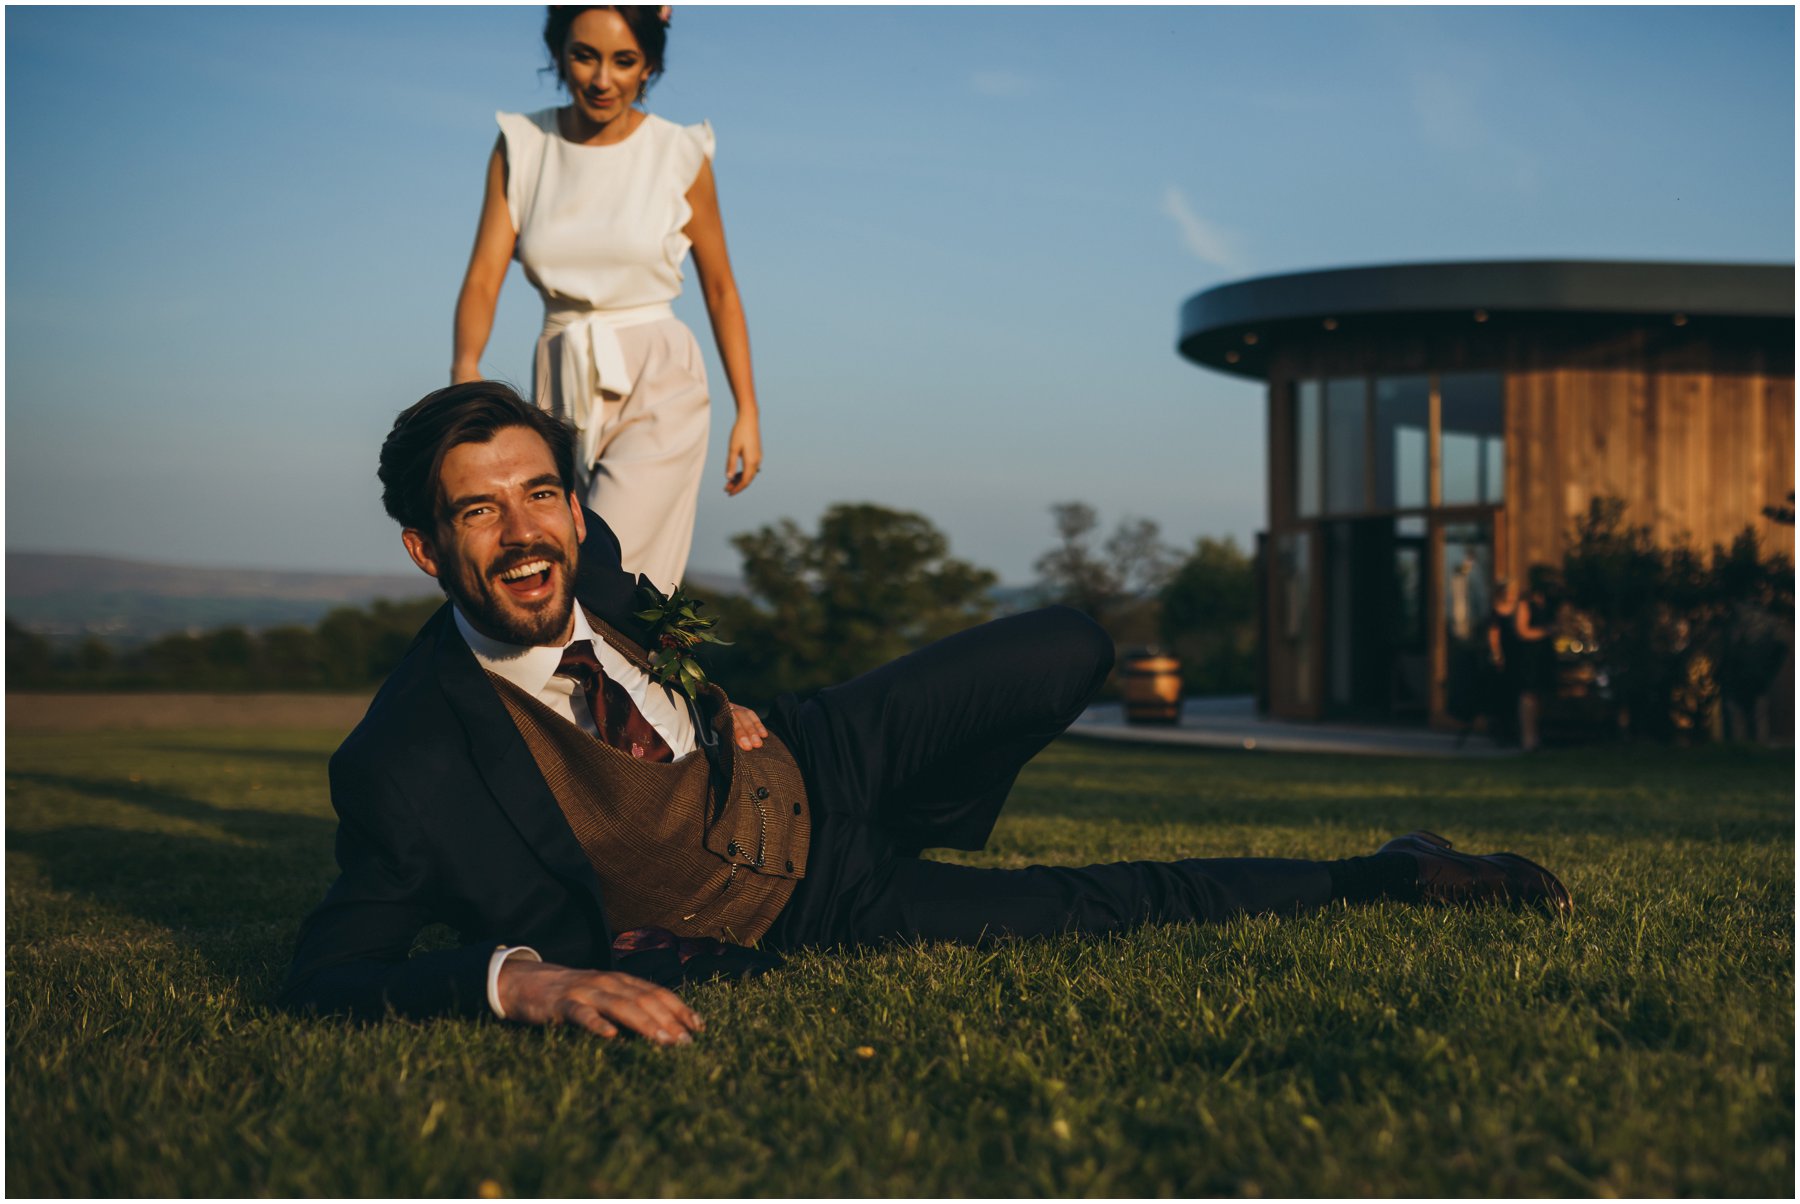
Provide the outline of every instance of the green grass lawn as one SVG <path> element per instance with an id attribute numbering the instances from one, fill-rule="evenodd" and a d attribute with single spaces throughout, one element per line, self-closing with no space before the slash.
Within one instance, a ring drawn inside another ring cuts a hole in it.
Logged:
<path id="1" fill-rule="evenodd" d="M 1370 851 L 1391 834 L 1427 826 L 1476 851 L 1515 848 L 1561 873 L 1579 906 L 1567 924 L 1494 909 L 1454 912 L 1386 906 L 972 950 L 939 946 L 798 959 L 762 981 L 693 991 L 710 1029 L 694 1047 L 673 1051 L 485 1021 L 349 1023 L 296 1020 L 269 1010 L 298 921 L 332 878 L 325 734 L 271 731 L 13 737 L 7 749 L 6 1191 L 12 1195 L 758 1194 L 1789 1195 L 1794 1187 L 1794 780 L 1789 752 L 1603 750 L 1481 764 L 1292 757 L 1058 744 L 1026 772 L 982 864 L 1241 854 L 1330 857 Z"/>

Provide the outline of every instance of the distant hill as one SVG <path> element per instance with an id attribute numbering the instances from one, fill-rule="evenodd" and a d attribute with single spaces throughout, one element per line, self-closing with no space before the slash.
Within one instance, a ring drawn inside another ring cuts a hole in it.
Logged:
<path id="1" fill-rule="evenodd" d="M 378 598 L 400 601 L 436 595 L 432 582 L 418 574 L 386 575 L 188 567 L 96 556 L 7 551 L 6 556 L 6 617 L 23 627 L 61 642 L 95 634 L 118 647 L 130 646 L 176 632 L 199 631 L 234 625 L 256 630 L 288 624 L 312 625 L 337 606 L 364 605 Z M 741 582 L 724 574 L 693 573 L 688 588 L 701 595 L 743 592 Z"/>
<path id="2" fill-rule="evenodd" d="M 6 618 L 55 640 L 97 635 L 116 645 L 130 645 L 175 632 L 238 625 L 253 629 L 289 624 L 311 625 L 337 606 L 366 604 L 377 598 L 412 599 L 433 594 L 433 586 L 423 576 L 327 573 L 187 567 L 96 556 L 7 551 L 6 556 Z"/>
<path id="3" fill-rule="evenodd" d="M 335 607 L 366 605 L 376 599 L 400 601 L 438 595 L 431 582 L 420 574 L 391 575 L 190 567 L 97 556 L 7 551 L 6 556 L 6 618 L 61 644 L 93 634 L 122 649 L 170 634 L 239 626 L 254 630 L 290 624 L 312 626 Z M 692 572 L 685 584 L 697 596 L 741 595 L 746 589 L 741 578 L 721 573 Z M 989 591 L 998 613 L 1005 614 L 1040 604 L 1038 586 L 1000 586 Z"/>

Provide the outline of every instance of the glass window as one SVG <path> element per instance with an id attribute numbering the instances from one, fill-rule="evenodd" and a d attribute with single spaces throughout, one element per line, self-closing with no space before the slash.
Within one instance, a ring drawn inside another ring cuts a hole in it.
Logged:
<path id="1" fill-rule="evenodd" d="M 1428 504 L 1429 377 L 1423 376 L 1378 378 L 1375 383 L 1375 507 L 1379 509 L 1419 509 Z"/>
<path id="2" fill-rule="evenodd" d="M 1288 646 L 1288 664 L 1295 703 L 1302 707 L 1309 707 L 1313 702 L 1312 672 L 1310 540 L 1307 532 L 1293 532 L 1277 537 L 1278 595 L 1276 600 L 1278 635 Z"/>
<path id="3" fill-rule="evenodd" d="M 1422 643 L 1425 637 L 1424 618 L 1424 590 L 1425 539 L 1421 536 L 1407 537 L 1400 528 L 1403 524 L 1396 524 L 1394 535 L 1394 593 L 1392 607 L 1393 638 L 1396 644 L 1410 646 Z"/>
<path id="4" fill-rule="evenodd" d="M 1293 386 L 1293 414 L 1295 509 L 1298 516 L 1304 518 L 1316 516 L 1320 511 L 1321 389 L 1319 381 L 1302 381 Z"/>
<path id="5" fill-rule="evenodd" d="M 1447 638 L 1452 647 L 1474 643 L 1483 639 L 1492 597 L 1493 548 L 1491 524 L 1483 523 L 1446 523 L 1443 528 L 1443 614 Z"/>
<path id="6" fill-rule="evenodd" d="M 1441 408 L 1441 505 L 1498 504 L 1504 500 L 1504 380 L 1496 373 L 1443 374 L 1440 384 Z"/>
<path id="7" fill-rule="evenodd" d="M 1491 524 L 1487 523 L 1443 523 L 1441 534 L 1443 557 L 1440 571 L 1443 637 L 1443 704 L 1448 715 L 1468 726 L 1487 708 L 1485 683 L 1491 672 L 1485 629 L 1491 605 L 1494 561 Z"/>
<path id="8" fill-rule="evenodd" d="M 1362 378 L 1328 380 L 1325 389 L 1325 503 L 1327 511 L 1333 513 L 1354 513 L 1366 509 L 1365 478 L 1367 382 Z"/>
<path id="9" fill-rule="evenodd" d="M 1354 594 L 1353 565 L 1355 550 L 1351 521 L 1336 521 L 1326 525 L 1325 601 L 1327 636 L 1327 696 L 1332 707 L 1347 708 L 1354 702 L 1355 633 L 1356 601 Z"/>

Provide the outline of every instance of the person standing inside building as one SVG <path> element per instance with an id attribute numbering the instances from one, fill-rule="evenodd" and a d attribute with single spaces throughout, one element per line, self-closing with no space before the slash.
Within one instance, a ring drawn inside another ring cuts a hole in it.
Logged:
<path id="1" fill-rule="evenodd" d="M 1554 689 L 1554 663 L 1550 628 L 1535 626 L 1535 618 L 1549 612 L 1541 591 L 1533 589 L 1529 597 L 1522 596 L 1516 581 L 1507 578 L 1498 583 L 1499 591 L 1489 622 L 1490 653 L 1501 672 L 1503 701 L 1500 718 L 1507 735 L 1516 739 L 1523 751 L 1535 751 L 1539 745 L 1539 722 L 1544 698 Z"/>
<path id="2" fill-rule="evenodd" d="M 663 72 L 670 9 L 653 6 L 550 6 L 543 39 L 570 104 L 529 114 L 501 113 L 477 235 L 455 311 L 452 384 L 477 380 L 508 263 L 516 257 L 545 302 L 545 319 L 533 366 L 535 401 L 577 428 L 577 493 L 618 534 L 626 570 L 644 575 L 665 592 L 677 586 L 687 565 L 708 438 L 711 399 L 696 338 L 669 308 L 683 281 L 681 266 L 690 249 L 738 413 L 727 443 L 726 492 L 734 496 L 755 480 L 763 459 L 745 313 L 729 262 L 712 169 L 714 138 L 709 124 L 680 126 L 639 107 L 649 87 Z"/>

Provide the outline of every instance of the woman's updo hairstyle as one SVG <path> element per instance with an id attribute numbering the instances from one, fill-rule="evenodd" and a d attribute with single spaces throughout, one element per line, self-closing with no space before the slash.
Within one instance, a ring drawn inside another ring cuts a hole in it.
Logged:
<path id="1" fill-rule="evenodd" d="M 627 25 L 645 56 L 650 69 L 643 86 L 644 93 L 664 72 L 668 22 L 668 6 L 553 6 L 547 6 L 547 14 L 542 37 L 549 53 L 551 70 L 566 87 L 563 71 L 563 53 L 573 22 L 580 14 L 593 8 L 606 8 L 618 13 Z"/>

